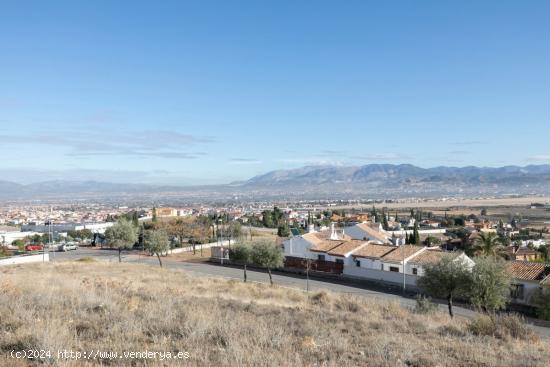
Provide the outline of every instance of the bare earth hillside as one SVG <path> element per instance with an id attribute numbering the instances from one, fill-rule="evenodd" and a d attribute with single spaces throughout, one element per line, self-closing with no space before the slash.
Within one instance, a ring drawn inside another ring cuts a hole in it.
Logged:
<path id="1" fill-rule="evenodd" d="M 443 313 L 427 316 L 417 314 L 396 304 L 321 292 L 308 296 L 302 292 L 260 284 L 247 284 L 219 279 L 197 279 L 183 272 L 130 264 L 83 262 L 8 267 L 0 270 L 0 366 L 54 365 L 63 366 L 393 366 L 550 366 L 550 343 L 513 324 L 506 331 L 498 330 L 494 336 L 480 336 L 480 322 L 475 329 L 467 320 L 451 320 Z M 33 360 L 14 357 L 14 351 L 49 351 L 51 356 Z M 59 355 L 60 351 L 73 352 L 73 357 Z"/>

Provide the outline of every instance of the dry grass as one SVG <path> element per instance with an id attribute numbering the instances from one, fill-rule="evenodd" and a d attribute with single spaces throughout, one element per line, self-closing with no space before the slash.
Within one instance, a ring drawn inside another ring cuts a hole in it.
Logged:
<path id="1" fill-rule="evenodd" d="M 197 253 L 193 254 L 193 251 L 188 251 L 171 255 L 169 255 L 168 259 L 182 260 L 186 260 L 184 261 L 191 260 L 208 260 L 211 256 L 211 249 L 209 248 L 203 248 L 202 251 L 202 255 L 201 252 L 200 245 L 196 245 L 196 252 Z"/>
<path id="2" fill-rule="evenodd" d="M 6 355 L 13 349 L 48 349 L 56 353 L 58 349 L 116 351 L 188 351 L 191 357 L 185 361 L 173 361 L 124 359 L 87 361 L 89 365 L 144 366 L 412 366 L 548 366 L 550 359 L 550 342 L 536 338 L 526 341 L 508 336 L 504 338 L 475 334 L 466 321 L 450 320 L 443 312 L 428 316 L 416 314 L 394 303 L 386 303 L 326 292 L 315 293 L 309 298 L 302 292 L 259 284 L 248 284 L 220 279 L 193 278 L 183 272 L 133 264 L 121 264 L 74 262 L 10 267 L 0 270 L 0 347 L 1 351 L 0 366 L 26 366 L 30 362 L 11 359 Z M 54 359 L 46 362 L 61 366 L 83 366 L 84 361 L 62 361 Z M 518 326 L 509 320 L 505 320 L 515 330 Z"/>

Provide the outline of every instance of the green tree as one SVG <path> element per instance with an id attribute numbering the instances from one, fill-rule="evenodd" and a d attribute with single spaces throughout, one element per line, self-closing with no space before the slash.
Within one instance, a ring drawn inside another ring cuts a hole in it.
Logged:
<path id="1" fill-rule="evenodd" d="M 542 245 L 537 248 L 537 253 L 538 251 L 541 255 L 541 260 L 544 262 L 550 262 L 550 244 L 546 244 L 548 245 Z"/>
<path id="2" fill-rule="evenodd" d="M 278 226 L 277 235 L 280 237 L 286 237 L 290 236 L 290 230 L 287 222 L 285 221 Z"/>
<path id="3" fill-rule="evenodd" d="M 145 247 L 151 255 L 156 255 L 158 259 L 160 267 L 162 267 L 161 255 L 165 254 L 170 248 L 170 242 L 166 231 L 159 229 L 155 230 L 150 230 L 145 232 L 144 241 Z"/>
<path id="4" fill-rule="evenodd" d="M 262 212 L 262 222 L 264 227 L 268 228 L 272 228 L 274 227 L 273 216 L 271 211 L 270 210 L 266 210 Z"/>
<path id="5" fill-rule="evenodd" d="M 267 268 L 271 286 L 273 283 L 271 269 L 282 267 L 284 263 L 284 258 L 283 254 L 280 250 L 275 244 L 270 241 L 263 240 L 265 241 L 257 241 L 253 243 L 252 248 L 252 261 L 259 266 Z"/>
<path id="6" fill-rule="evenodd" d="M 21 251 L 23 251 L 26 243 L 25 242 L 25 241 L 21 239 L 17 239 L 11 242 L 12 246 L 16 246 Z"/>
<path id="7" fill-rule="evenodd" d="M 531 302 L 536 308 L 536 312 L 538 317 L 545 320 L 550 320 L 550 289 L 543 290 L 539 289 L 531 296 Z"/>
<path id="8" fill-rule="evenodd" d="M 240 224 L 238 221 L 233 221 L 229 223 L 228 228 L 229 246 L 231 246 L 231 239 L 237 240 L 241 238 L 243 234 L 241 222 Z"/>
<path id="9" fill-rule="evenodd" d="M 152 212 L 152 220 L 155 224 L 158 220 L 157 215 L 157 212 L 156 207 L 153 207 Z"/>
<path id="10" fill-rule="evenodd" d="M 247 265 L 252 262 L 252 246 L 248 243 L 240 243 L 230 249 L 229 254 L 230 260 L 243 265 L 244 275 L 244 282 L 247 282 Z"/>
<path id="11" fill-rule="evenodd" d="M 468 294 L 470 301 L 474 306 L 486 312 L 494 312 L 505 307 L 510 289 L 510 277 L 505 268 L 505 262 L 501 259 L 493 257 L 477 257 L 475 266 L 472 269 L 471 278 L 471 282 L 469 287 Z"/>
<path id="12" fill-rule="evenodd" d="M 474 249 L 478 255 L 495 256 L 499 255 L 503 252 L 504 248 L 501 244 L 502 242 L 495 233 L 491 232 L 480 232 L 478 236 L 474 241 L 475 245 Z"/>
<path id="13" fill-rule="evenodd" d="M 386 213 L 384 210 L 382 213 L 383 217 L 382 221 L 383 229 L 385 230 L 389 230 L 389 225 Z"/>
<path id="14" fill-rule="evenodd" d="M 444 256 L 441 261 L 435 264 L 427 265 L 423 276 L 419 278 L 417 284 L 420 289 L 429 294 L 436 297 L 441 297 L 447 299 L 448 311 L 451 318 L 454 316 L 453 311 L 453 298 L 459 296 L 467 294 L 471 275 L 471 272 L 466 263 L 458 259 L 448 256 Z"/>
<path id="15" fill-rule="evenodd" d="M 437 246 L 438 245 L 442 242 L 441 241 L 439 238 L 432 236 L 428 236 L 425 240 L 424 242 L 427 247 Z"/>
<path id="16" fill-rule="evenodd" d="M 105 236 L 108 241 L 112 247 L 118 250 L 119 263 L 121 260 L 121 254 L 122 250 L 126 249 L 130 249 L 136 242 L 138 238 L 137 232 L 137 228 L 135 228 L 131 222 L 126 219 L 120 219 L 117 223 L 110 227 L 105 231 Z"/>
<path id="17" fill-rule="evenodd" d="M 413 244 L 418 245 L 420 245 L 420 238 L 418 226 L 418 221 L 415 221 L 412 237 L 411 239 Z"/>

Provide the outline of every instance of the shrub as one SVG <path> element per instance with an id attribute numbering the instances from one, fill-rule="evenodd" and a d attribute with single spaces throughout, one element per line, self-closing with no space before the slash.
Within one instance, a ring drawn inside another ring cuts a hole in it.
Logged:
<path id="1" fill-rule="evenodd" d="M 547 320 L 550 320 L 550 291 L 545 292 L 541 290 L 537 290 L 533 295 L 531 299 L 532 304 L 536 306 L 537 310 L 536 309 L 537 317 Z"/>
<path id="2" fill-rule="evenodd" d="M 76 261 L 89 263 L 92 262 L 96 262 L 96 259 L 92 257 L 88 256 L 87 256 L 80 258 Z"/>
<path id="3" fill-rule="evenodd" d="M 510 339 L 533 341 L 538 340 L 538 336 L 527 326 L 524 319 L 516 315 L 508 314 L 502 315 L 479 315 L 468 323 L 468 330 L 475 335 L 482 336 L 490 336 L 505 340 Z"/>
<path id="4" fill-rule="evenodd" d="M 328 305 L 332 302 L 328 293 L 324 291 L 320 291 L 310 296 L 310 300 L 312 304 L 322 306 L 326 306 Z"/>
<path id="5" fill-rule="evenodd" d="M 416 304 L 414 310 L 415 313 L 422 314 L 432 314 L 436 312 L 438 307 L 435 303 L 431 302 L 431 298 L 420 295 L 416 297 Z"/>
<path id="6" fill-rule="evenodd" d="M 479 336 L 494 336 L 496 332 L 496 325 L 492 318 L 487 315 L 478 315 L 468 323 L 467 329 L 473 334 Z"/>

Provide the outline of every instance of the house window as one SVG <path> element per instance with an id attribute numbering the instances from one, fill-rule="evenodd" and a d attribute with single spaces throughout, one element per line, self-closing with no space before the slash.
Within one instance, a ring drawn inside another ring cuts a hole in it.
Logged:
<path id="1" fill-rule="evenodd" d="M 321 261 L 325 261 L 325 255 L 318 255 L 318 260 Z"/>
<path id="2" fill-rule="evenodd" d="M 361 265 L 361 264 L 360 260 L 356 260 L 355 262 L 357 267 L 360 267 Z"/>
<path id="3" fill-rule="evenodd" d="M 418 273 L 418 269 L 416 268 L 412 268 L 412 271 L 413 275 L 417 275 Z"/>
<path id="4" fill-rule="evenodd" d="M 510 294 L 511 298 L 516 299 L 523 299 L 524 295 L 524 285 L 520 284 L 511 284 Z"/>
<path id="5" fill-rule="evenodd" d="M 390 272 L 399 272 L 399 268 L 397 267 L 390 266 L 389 269 Z"/>
<path id="6" fill-rule="evenodd" d="M 343 259 L 337 259 L 334 261 L 338 264 L 342 264 L 343 266 L 344 262 Z"/>

